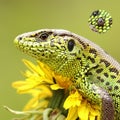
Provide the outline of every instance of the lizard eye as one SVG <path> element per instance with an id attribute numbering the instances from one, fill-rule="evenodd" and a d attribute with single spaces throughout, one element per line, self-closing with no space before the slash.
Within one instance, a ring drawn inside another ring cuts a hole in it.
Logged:
<path id="1" fill-rule="evenodd" d="M 71 51 L 73 50 L 75 43 L 76 42 L 72 39 L 68 41 L 68 50 Z"/>
<path id="2" fill-rule="evenodd" d="M 47 33 L 43 33 L 40 35 L 40 39 L 45 40 L 48 38 L 49 34 Z"/>

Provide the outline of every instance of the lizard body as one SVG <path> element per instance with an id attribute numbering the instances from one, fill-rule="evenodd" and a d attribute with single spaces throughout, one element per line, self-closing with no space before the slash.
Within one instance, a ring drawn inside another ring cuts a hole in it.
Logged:
<path id="1" fill-rule="evenodd" d="M 77 84 L 76 88 L 77 86 L 80 90 L 80 93 L 93 104 L 98 104 L 101 108 L 101 120 L 120 120 L 120 64 L 109 55 L 101 48 L 97 45 L 85 38 L 65 30 L 57 29 L 43 29 L 32 32 L 25 33 L 16 37 L 14 41 L 17 47 L 22 51 L 30 55 L 44 63 L 48 65 L 54 72 L 63 76 L 71 78 L 71 80 L 74 80 Z"/>

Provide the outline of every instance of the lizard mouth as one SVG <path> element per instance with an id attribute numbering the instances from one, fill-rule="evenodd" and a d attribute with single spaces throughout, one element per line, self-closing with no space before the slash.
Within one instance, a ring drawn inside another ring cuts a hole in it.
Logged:
<path id="1" fill-rule="evenodd" d="M 37 42 L 35 38 L 33 37 L 31 37 L 27 35 L 26 36 L 23 34 L 18 36 L 14 39 L 14 43 L 17 48 L 18 49 L 24 53 L 25 53 L 31 56 L 32 57 L 36 58 L 42 61 L 44 59 L 48 59 L 49 57 L 50 52 L 49 54 L 46 47 L 46 50 L 43 42 L 43 45 L 41 42 Z"/>
<path id="2" fill-rule="evenodd" d="M 40 48 L 40 43 L 36 42 L 35 38 L 31 37 L 27 36 L 29 37 L 27 37 L 23 35 L 21 35 L 17 36 L 14 40 L 14 43 L 17 48 L 21 51 L 30 55 L 31 56 L 35 57 L 38 56 L 39 53 L 39 55 L 42 54 L 43 50 L 41 46 Z"/>

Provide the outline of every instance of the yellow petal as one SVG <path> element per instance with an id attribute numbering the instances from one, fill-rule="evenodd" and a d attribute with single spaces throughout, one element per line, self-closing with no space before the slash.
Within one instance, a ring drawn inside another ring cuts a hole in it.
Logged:
<path id="1" fill-rule="evenodd" d="M 44 76 L 44 72 L 39 68 L 41 67 L 39 67 L 36 65 L 35 65 L 31 62 L 27 60 L 23 59 L 24 64 L 29 68 L 32 72 L 39 73 L 43 76 Z"/>
<path id="2" fill-rule="evenodd" d="M 89 116 L 89 112 L 90 110 L 87 104 L 87 101 L 85 99 L 84 102 L 82 102 L 80 106 L 78 108 L 78 115 L 80 119 L 81 120 L 88 120 Z"/>
<path id="3" fill-rule="evenodd" d="M 71 107 L 68 112 L 68 114 L 66 120 L 76 120 L 78 116 L 77 111 L 77 107 Z"/>
<path id="4" fill-rule="evenodd" d="M 77 91 L 74 93 L 73 93 L 67 97 L 67 98 L 64 103 L 64 108 L 67 109 L 71 107 L 80 106 L 82 97 Z"/>
<path id="5" fill-rule="evenodd" d="M 16 88 L 18 93 L 22 93 L 22 92 L 25 92 L 32 88 L 33 85 L 31 84 L 31 85 L 29 84 L 26 81 L 18 81 L 13 83 L 12 85 L 15 88 Z M 32 86 L 31 85 L 32 85 Z"/>
<path id="6" fill-rule="evenodd" d="M 33 98 L 28 102 L 24 108 L 24 112 L 25 111 L 35 108 L 38 104 L 39 102 L 36 96 L 35 98 Z"/>
<path id="7" fill-rule="evenodd" d="M 64 89 L 62 87 L 57 84 L 54 84 L 49 87 L 53 90 Z"/>
<path id="8" fill-rule="evenodd" d="M 91 120 L 95 120 L 95 116 L 92 116 L 91 114 L 90 119 Z"/>
<path id="9" fill-rule="evenodd" d="M 54 73 L 54 78 L 56 79 L 56 83 L 60 85 L 58 86 L 60 86 L 65 89 L 67 89 L 71 86 L 72 82 L 69 78 L 58 75 L 55 75 Z"/>
<path id="10" fill-rule="evenodd" d="M 36 85 L 38 84 L 33 81 L 28 81 L 30 82 L 26 81 L 19 81 L 15 82 L 11 85 L 15 88 L 17 88 L 17 92 L 21 94 L 22 93 L 26 93 L 30 90 L 36 86 L 38 86 Z"/>
<path id="11" fill-rule="evenodd" d="M 100 120 L 100 111 L 98 106 L 92 105 L 90 109 L 90 113 L 89 118 L 90 116 L 90 120 L 94 120 L 97 115 L 97 120 Z"/>
<path id="12" fill-rule="evenodd" d="M 53 80 L 53 71 L 51 71 L 49 67 L 40 62 L 38 62 L 39 64 L 39 66 L 42 70 L 46 78 L 48 78 L 52 80 Z"/>

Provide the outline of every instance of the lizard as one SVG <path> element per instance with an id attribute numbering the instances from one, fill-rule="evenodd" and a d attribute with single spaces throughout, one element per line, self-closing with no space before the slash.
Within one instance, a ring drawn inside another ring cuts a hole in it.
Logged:
<path id="1" fill-rule="evenodd" d="M 76 87 L 79 88 L 80 92 L 86 99 L 92 103 L 99 105 L 100 107 L 101 120 L 120 120 L 120 64 L 113 58 L 102 49 L 102 48 L 91 41 L 81 36 L 66 30 L 60 29 L 41 29 L 32 32 L 24 33 L 20 35 L 19 35 L 15 38 L 14 42 L 17 48 L 47 65 L 56 73 L 66 77 L 72 78 L 77 84 Z"/>

